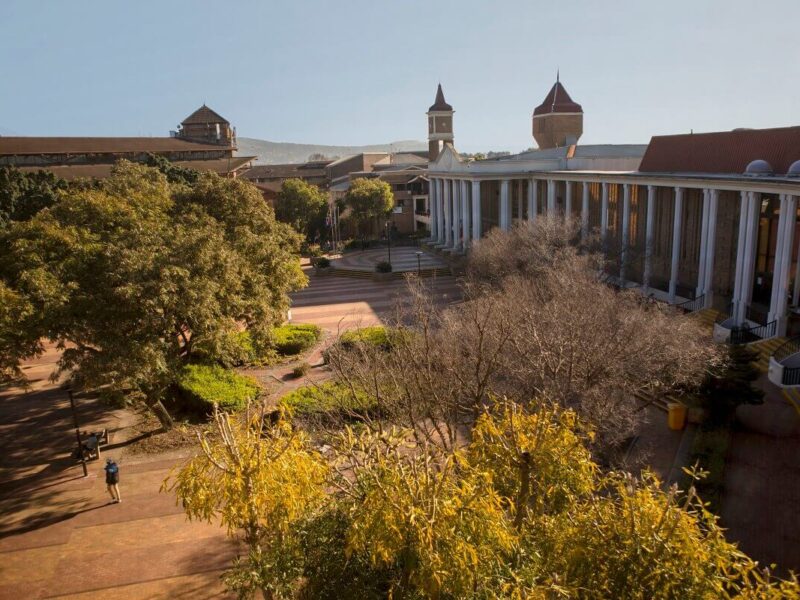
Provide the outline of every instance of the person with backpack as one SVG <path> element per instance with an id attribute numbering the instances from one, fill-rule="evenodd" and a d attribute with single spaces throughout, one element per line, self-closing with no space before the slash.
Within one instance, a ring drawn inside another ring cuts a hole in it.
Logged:
<path id="1" fill-rule="evenodd" d="M 110 457 L 106 462 L 104 469 L 106 473 L 106 482 L 108 491 L 112 498 L 113 503 L 121 503 L 119 488 L 118 486 L 119 480 L 119 467 Z"/>

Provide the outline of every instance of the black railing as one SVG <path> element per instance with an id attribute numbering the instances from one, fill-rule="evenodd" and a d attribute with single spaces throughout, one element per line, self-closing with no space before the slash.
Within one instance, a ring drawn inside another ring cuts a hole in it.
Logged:
<path id="1" fill-rule="evenodd" d="M 796 336 L 789 339 L 779 346 L 772 355 L 775 360 L 779 362 L 794 354 L 800 353 L 800 336 Z"/>
<path id="2" fill-rule="evenodd" d="M 733 304 L 732 302 L 728 304 L 726 311 L 721 311 L 716 318 L 715 321 L 716 324 L 721 324 L 731 318 L 733 311 Z"/>
<path id="3" fill-rule="evenodd" d="M 800 367 L 795 367 L 791 368 L 784 368 L 782 376 L 782 384 L 788 386 L 795 386 L 800 385 Z"/>
<path id="4" fill-rule="evenodd" d="M 764 325 L 760 325 L 753 327 L 735 327 L 731 329 L 730 344 L 734 345 L 750 343 L 775 336 L 777 325 L 777 319 Z"/>
<path id="5" fill-rule="evenodd" d="M 674 305 L 678 309 L 684 312 L 689 313 L 694 312 L 704 307 L 705 301 L 705 296 L 704 294 L 697 297 Z"/>

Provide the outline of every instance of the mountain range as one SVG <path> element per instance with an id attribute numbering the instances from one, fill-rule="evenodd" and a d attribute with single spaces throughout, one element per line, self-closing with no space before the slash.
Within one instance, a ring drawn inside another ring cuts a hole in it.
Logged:
<path id="1" fill-rule="evenodd" d="M 383 144 L 356 146 L 343 146 L 308 144 L 278 142 L 242 137 L 237 137 L 238 156 L 258 156 L 253 164 L 277 164 L 306 162 L 313 155 L 322 155 L 328 158 L 333 158 L 366 152 L 404 152 L 416 150 L 427 151 L 427 142 L 407 140 Z"/>

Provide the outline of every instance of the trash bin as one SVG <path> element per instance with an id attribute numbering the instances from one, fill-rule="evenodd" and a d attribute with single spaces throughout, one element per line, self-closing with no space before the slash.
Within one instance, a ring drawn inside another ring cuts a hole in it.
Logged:
<path id="1" fill-rule="evenodd" d="M 685 426 L 687 414 L 687 406 L 678 402 L 672 402 L 668 404 L 668 425 L 671 430 L 682 430 Z"/>

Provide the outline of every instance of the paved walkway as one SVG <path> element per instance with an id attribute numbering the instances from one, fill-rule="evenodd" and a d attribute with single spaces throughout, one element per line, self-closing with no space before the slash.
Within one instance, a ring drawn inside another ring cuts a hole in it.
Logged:
<path id="1" fill-rule="evenodd" d="M 110 504 L 104 483 L 103 462 L 89 462 L 90 476 L 84 479 L 80 465 L 68 457 L 76 441 L 67 394 L 48 380 L 59 354 L 52 347 L 45 355 L 24 367 L 33 385 L 29 392 L 16 388 L 0 389 L 0 599 L 38 598 L 190 599 L 227 598 L 218 576 L 228 566 L 235 550 L 217 525 L 188 522 L 172 495 L 159 492 L 163 480 L 192 453 L 191 448 L 160 455 L 131 454 L 127 450 L 137 416 L 128 410 L 113 410 L 88 398 L 78 398 L 79 420 L 84 431 L 108 427 L 111 441 L 102 458 L 113 457 L 120 463 L 122 504 Z M 329 340 L 338 328 L 376 324 L 404 295 L 404 281 L 375 282 L 348 278 L 311 276 L 309 288 L 294 295 L 293 321 L 316 323 L 325 329 Z M 461 298 L 454 277 L 439 277 L 426 280 L 433 288 L 438 302 L 445 304 Z M 312 363 L 319 360 L 319 350 L 305 359 Z M 311 377 L 325 377 L 315 369 Z"/>
<path id="2" fill-rule="evenodd" d="M 437 256 L 423 251 L 417 247 L 402 247 L 391 248 L 391 261 L 393 268 L 393 272 L 416 272 L 418 267 L 423 270 L 447 268 L 447 264 Z M 337 269 L 374 272 L 376 266 L 379 262 L 388 261 L 389 254 L 386 248 L 350 252 L 332 261 L 332 266 Z M 417 253 L 419 252 L 419 264 Z"/>
<path id="3" fill-rule="evenodd" d="M 733 436 L 725 468 L 725 485 L 721 511 L 721 522 L 728 530 L 726 536 L 732 541 L 739 542 L 741 549 L 764 565 L 776 563 L 783 574 L 790 569 L 800 573 L 800 416 L 782 397 L 778 388 L 762 378 L 759 383 L 768 392 L 763 405 L 738 407 L 737 414 L 740 424 Z"/>

